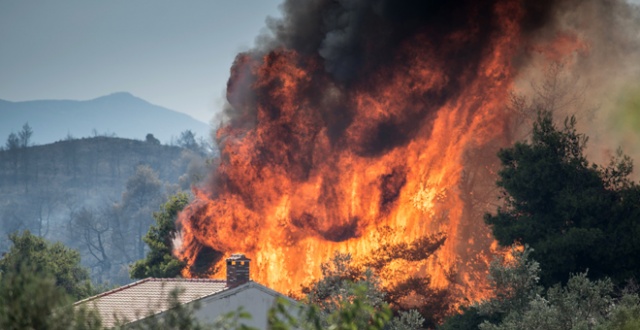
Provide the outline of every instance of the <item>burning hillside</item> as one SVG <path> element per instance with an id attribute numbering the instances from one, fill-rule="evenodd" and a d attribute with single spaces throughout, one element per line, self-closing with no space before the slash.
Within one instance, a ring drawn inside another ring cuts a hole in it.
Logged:
<path id="1" fill-rule="evenodd" d="M 220 162 L 208 186 L 196 192 L 197 198 L 180 216 L 183 243 L 176 252 L 190 263 L 185 276 L 222 276 L 224 258 L 241 250 L 256 262 L 251 275 L 253 279 L 282 292 L 299 292 L 301 287 L 319 276 L 321 263 L 329 259 L 335 251 L 349 252 L 361 264 L 374 265 L 388 288 L 419 278 L 430 279 L 431 288 L 452 290 L 473 301 L 489 295 L 484 284 L 493 241 L 482 220 L 482 214 L 495 204 L 496 150 L 513 142 L 520 113 L 510 111 L 506 105 L 516 82 L 527 79 L 532 67 L 540 69 L 558 59 L 575 68 L 590 53 L 589 40 L 577 27 L 563 24 L 565 9 L 598 4 L 612 12 L 625 4 L 614 1 L 465 0 L 459 1 L 367 1 L 286 1 L 283 5 L 283 19 L 270 21 L 271 36 L 263 38 L 260 48 L 237 55 L 228 84 L 225 119 L 216 136 L 221 152 Z"/>

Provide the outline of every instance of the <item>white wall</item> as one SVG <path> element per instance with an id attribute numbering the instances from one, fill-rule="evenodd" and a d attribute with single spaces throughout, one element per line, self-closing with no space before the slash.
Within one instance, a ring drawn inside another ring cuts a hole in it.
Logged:
<path id="1" fill-rule="evenodd" d="M 244 312 L 248 312 L 253 317 L 249 320 L 241 320 L 241 324 L 260 329 L 267 329 L 268 313 L 273 306 L 276 298 L 283 295 L 254 282 L 250 282 L 236 288 L 227 290 L 198 300 L 187 304 L 193 306 L 196 304 L 200 305 L 193 315 L 203 324 L 210 324 L 215 322 L 219 316 L 232 312 L 237 312 L 241 306 Z M 299 311 L 300 304 L 288 298 L 286 298 L 290 303 L 288 310 L 291 315 L 296 317 Z M 164 313 L 160 313 L 152 317 L 163 317 Z"/>
<path id="2" fill-rule="evenodd" d="M 244 310 L 252 315 L 252 319 L 241 323 L 261 329 L 267 329 L 267 317 L 269 309 L 272 307 L 276 297 L 266 292 L 255 287 L 250 287 L 234 293 L 225 295 L 223 293 L 199 300 L 200 309 L 196 311 L 195 315 L 202 323 L 212 323 L 221 315 L 238 310 L 241 305 Z"/>

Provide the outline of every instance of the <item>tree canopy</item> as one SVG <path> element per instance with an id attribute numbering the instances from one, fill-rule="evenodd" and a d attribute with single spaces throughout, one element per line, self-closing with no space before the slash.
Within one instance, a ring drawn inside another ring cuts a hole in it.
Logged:
<path id="1" fill-rule="evenodd" d="M 4 272 L 0 273 L 0 328 L 5 330 L 42 329 L 62 330 L 71 329 L 79 330 L 84 329 L 101 329 L 101 320 L 96 312 L 82 308 L 75 309 L 72 304 L 74 299 L 67 294 L 64 289 L 56 285 L 56 277 L 42 271 L 37 271 L 31 266 L 24 265 L 19 271 Z"/>
<path id="2" fill-rule="evenodd" d="M 119 210 L 124 216 L 118 217 L 114 229 L 115 236 L 119 246 L 120 251 L 129 262 L 145 258 L 145 245 L 143 238 L 149 227 L 153 222 L 152 215 L 153 211 L 157 209 L 164 199 L 163 188 L 163 183 L 159 178 L 157 173 L 149 165 L 138 165 L 135 172 L 126 182 L 125 190 L 122 194 L 122 199 L 118 206 Z"/>
<path id="3" fill-rule="evenodd" d="M 565 286 L 558 284 L 545 289 L 539 282 L 541 271 L 539 263 L 531 258 L 534 251 L 526 245 L 523 249 L 512 249 L 511 256 L 498 259 L 491 263 L 489 279 L 496 296 L 464 308 L 462 313 L 447 319 L 445 323 L 438 327 L 439 330 L 470 329 L 493 330 L 509 330 L 513 329 L 530 330 L 542 329 L 549 330 L 576 330 L 591 329 L 595 330 L 628 329 L 637 329 L 640 322 L 640 299 L 636 288 L 628 287 L 621 291 L 616 291 L 610 278 L 591 280 L 587 277 L 587 272 L 571 274 Z"/>
<path id="4" fill-rule="evenodd" d="M 373 316 L 378 317 L 386 313 L 390 313 L 387 317 L 391 316 L 389 308 L 388 293 L 383 291 L 380 281 L 372 268 L 362 268 L 354 265 L 350 254 L 344 254 L 336 252 L 330 261 L 321 264 L 322 278 L 304 290 L 307 294 L 306 300 L 317 309 L 318 319 L 323 326 L 328 327 L 336 322 L 336 318 L 344 317 L 344 313 L 351 315 L 354 324 L 359 324 L 358 328 L 362 328 L 372 320 Z M 416 309 L 398 311 L 396 316 L 383 322 L 389 321 L 385 329 L 398 330 L 408 330 L 421 328 L 425 320 Z"/>
<path id="5" fill-rule="evenodd" d="M 143 240 L 149 246 L 149 251 L 145 258 L 134 263 L 130 271 L 130 276 L 137 279 L 149 277 L 156 277 L 163 278 L 179 276 L 186 263 L 178 259 L 172 254 L 173 244 L 173 240 L 176 236 L 177 230 L 175 222 L 177 215 L 189 202 L 189 196 L 185 193 L 178 193 L 170 198 L 162 207 L 161 211 L 153 214 L 156 224 L 151 226 Z"/>
<path id="6" fill-rule="evenodd" d="M 28 230 L 20 234 L 15 233 L 8 236 L 13 245 L 0 261 L 0 274 L 4 278 L 9 278 L 11 274 L 29 272 L 43 277 L 52 276 L 56 286 L 61 288 L 68 294 L 76 299 L 86 297 L 94 293 L 91 284 L 88 271 L 80 265 L 80 256 L 77 251 L 70 249 L 59 243 L 51 243 L 40 237 L 32 235 Z"/>
<path id="7" fill-rule="evenodd" d="M 588 270 L 591 277 L 598 278 L 609 276 L 618 284 L 640 272 L 640 260 L 636 257 L 640 251 L 640 246 L 635 239 L 640 231 L 640 187 L 628 178 L 633 168 L 631 160 L 619 152 L 606 167 L 590 163 L 584 153 L 588 137 L 577 132 L 575 117 L 568 118 L 560 130 L 553 122 L 551 111 L 541 111 L 533 127 L 533 132 L 530 141 L 516 143 L 513 147 L 501 150 L 498 155 L 502 165 L 497 184 L 502 190 L 503 206 L 494 214 L 485 214 L 485 221 L 491 228 L 495 237 L 502 246 L 508 246 L 514 243 L 529 244 L 535 251 L 532 256 L 542 265 L 541 281 L 546 286 L 567 281 L 570 274 Z"/>
<path id="8" fill-rule="evenodd" d="M 6 141 L 5 145 L 7 150 L 11 151 L 16 150 L 19 148 L 20 148 L 20 140 L 18 136 L 14 132 L 10 133 Z"/>
<path id="9" fill-rule="evenodd" d="M 18 134 L 20 142 L 20 147 L 24 148 L 28 147 L 31 143 L 31 136 L 33 135 L 33 131 L 29 124 L 25 123 L 22 128 L 22 129 Z"/>

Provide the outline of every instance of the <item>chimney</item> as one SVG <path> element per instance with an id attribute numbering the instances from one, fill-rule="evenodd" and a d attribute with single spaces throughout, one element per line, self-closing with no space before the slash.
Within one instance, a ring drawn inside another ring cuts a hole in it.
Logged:
<path id="1" fill-rule="evenodd" d="M 226 260 L 227 270 L 227 287 L 232 288 L 236 287 L 249 281 L 250 280 L 249 273 L 249 264 L 251 259 L 247 258 L 244 254 L 234 254 Z"/>

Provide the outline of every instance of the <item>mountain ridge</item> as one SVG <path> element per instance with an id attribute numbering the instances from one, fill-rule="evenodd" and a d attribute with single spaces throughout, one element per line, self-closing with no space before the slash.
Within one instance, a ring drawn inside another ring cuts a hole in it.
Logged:
<path id="1" fill-rule="evenodd" d="M 19 131 L 24 123 L 28 122 L 34 133 L 31 141 L 37 144 L 45 144 L 61 140 L 68 136 L 81 137 L 100 135 L 115 135 L 120 137 L 136 139 L 144 139 L 149 132 L 164 143 L 169 143 L 173 139 L 179 138 L 180 133 L 188 129 L 195 133 L 197 137 L 209 140 L 211 126 L 185 114 L 177 111 L 153 104 L 128 92 L 117 92 L 87 100 L 50 99 L 46 100 L 11 101 L 0 99 L 0 138 L 6 138 L 10 133 Z"/>

